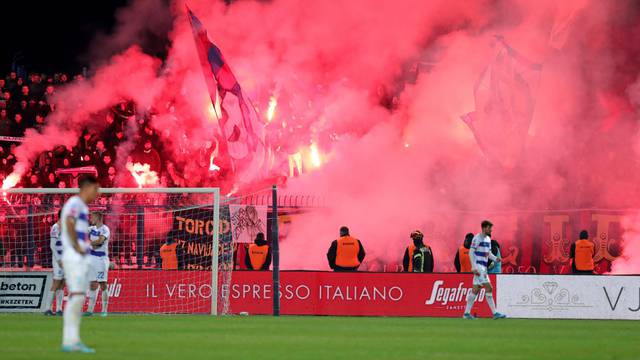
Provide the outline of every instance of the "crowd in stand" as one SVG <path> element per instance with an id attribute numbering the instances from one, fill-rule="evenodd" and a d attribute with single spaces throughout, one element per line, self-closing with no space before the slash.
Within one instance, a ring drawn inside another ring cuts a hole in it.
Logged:
<path id="1" fill-rule="evenodd" d="M 29 187 L 64 188 L 72 185 L 68 176 L 61 176 L 65 169 L 94 166 L 103 187 L 113 187 L 118 180 L 120 186 L 132 186 L 131 181 L 117 172 L 125 166 L 115 166 L 116 162 L 123 164 L 128 162 L 149 164 L 151 169 L 159 174 L 163 186 L 172 186 L 181 181 L 171 162 L 162 161 L 169 158 L 163 152 L 162 142 L 149 122 L 153 114 L 137 115 L 134 103 L 123 101 L 93 116 L 97 119 L 88 119 L 87 123 L 95 123 L 102 120 L 105 124 L 94 127 L 105 129 L 99 132 L 86 128 L 82 130 L 75 146 L 70 148 L 60 145 L 50 149 L 37 157 L 19 182 L 18 187 Z M 57 89 L 70 81 L 69 76 L 62 73 L 51 76 L 32 72 L 27 78 L 22 78 L 15 72 L 11 72 L 7 77 L 0 77 L 0 174 L 0 182 L 12 171 L 16 162 L 16 148 L 20 143 L 27 129 L 34 129 L 40 132 L 47 126 L 47 116 L 56 111 L 55 96 Z M 127 159 L 118 159 L 118 147 L 125 142 L 133 144 L 133 148 L 121 153 Z M 128 121 L 138 121 L 136 133 L 132 134 L 127 125 Z M 75 75 L 72 81 L 83 81 L 83 75 Z"/>

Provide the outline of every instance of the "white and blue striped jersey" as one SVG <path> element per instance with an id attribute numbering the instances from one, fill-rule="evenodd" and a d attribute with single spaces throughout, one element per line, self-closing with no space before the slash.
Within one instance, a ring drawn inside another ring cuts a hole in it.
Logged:
<path id="1" fill-rule="evenodd" d="M 90 254 L 94 256 L 103 257 L 108 257 L 108 244 L 110 237 L 110 230 L 104 223 L 100 227 L 92 226 L 89 227 L 89 231 L 90 241 L 94 241 L 98 240 L 100 236 L 104 236 L 106 238 L 102 245 L 92 249 L 91 250 Z"/>
<path id="2" fill-rule="evenodd" d="M 68 199 L 62 209 L 61 216 L 61 235 L 63 250 L 63 256 L 65 260 L 78 260 L 82 259 L 82 255 L 77 252 L 73 247 L 68 233 L 67 224 L 67 219 L 70 217 L 75 220 L 75 225 L 73 230 L 76 233 L 79 245 L 85 250 L 89 250 L 90 246 L 88 232 L 89 224 L 88 220 L 89 214 L 89 208 L 79 196 L 75 195 Z"/>
<path id="3" fill-rule="evenodd" d="M 491 252 L 491 238 L 483 233 L 478 233 L 480 234 L 475 235 L 472 241 L 470 248 L 470 254 L 474 255 L 471 257 L 472 263 L 472 268 L 473 268 L 481 272 L 487 272 L 488 263 L 488 259 L 495 260 L 495 256 Z"/>
<path id="4" fill-rule="evenodd" d="M 52 258 L 53 262 L 57 262 L 62 260 L 62 253 L 63 249 L 62 242 L 60 236 L 60 227 L 57 222 L 51 226 L 50 233 L 50 246 L 52 253 Z"/>

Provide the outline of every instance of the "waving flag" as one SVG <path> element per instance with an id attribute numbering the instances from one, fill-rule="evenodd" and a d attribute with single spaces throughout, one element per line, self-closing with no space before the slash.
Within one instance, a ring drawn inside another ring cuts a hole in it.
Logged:
<path id="1" fill-rule="evenodd" d="M 533 88 L 537 85 L 542 65 L 529 60 L 505 42 L 502 37 L 496 35 L 496 53 L 492 61 L 481 74 L 474 87 L 474 94 L 476 110 L 460 117 L 467 124 L 472 131 L 478 145 L 487 158 L 503 167 L 513 167 L 520 156 L 525 143 L 534 110 L 535 100 Z"/>
<path id="2" fill-rule="evenodd" d="M 222 152 L 226 149 L 230 157 L 238 164 L 240 159 L 242 164 L 250 165 L 254 170 L 262 166 L 266 151 L 264 143 L 264 123 L 260 118 L 248 97 L 244 94 L 240 85 L 223 56 L 221 51 L 215 44 L 210 41 L 206 30 L 197 17 L 187 8 L 196 45 L 208 90 L 219 124 L 222 141 L 220 145 Z"/>

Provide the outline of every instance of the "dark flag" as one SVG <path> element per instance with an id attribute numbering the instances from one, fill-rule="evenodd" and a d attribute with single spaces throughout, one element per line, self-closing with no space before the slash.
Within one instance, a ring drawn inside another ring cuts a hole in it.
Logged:
<path id="1" fill-rule="evenodd" d="M 249 99 L 244 93 L 239 83 L 224 58 L 220 49 L 210 41 L 206 30 L 197 17 L 187 8 L 198 54 L 199 56 L 208 90 L 219 124 L 222 141 L 220 145 L 222 150 L 226 149 L 234 164 L 241 168 L 250 168 L 255 174 L 263 166 L 266 153 L 264 141 L 264 123 L 260 118 Z"/>
<path id="2" fill-rule="evenodd" d="M 541 64 L 532 62 L 506 43 L 502 37 L 496 36 L 496 53 L 492 61 L 481 74 L 474 87 L 475 111 L 462 115 L 462 119 L 472 131 L 478 145 L 488 159 L 498 164 L 502 167 L 512 168 L 520 156 L 524 147 L 533 115 L 535 102 L 534 88 L 537 84 L 542 68 Z"/>

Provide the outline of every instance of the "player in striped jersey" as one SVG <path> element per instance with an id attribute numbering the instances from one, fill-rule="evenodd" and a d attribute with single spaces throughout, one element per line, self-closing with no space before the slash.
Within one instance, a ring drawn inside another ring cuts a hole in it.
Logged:
<path id="1" fill-rule="evenodd" d="M 108 244 L 110 237 L 110 230 L 108 226 L 103 223 L 103 214 L 95 211 L 91 215 L 91 225 L 89 229 L 89 235 L 92 247 L 89 257 L 89 280 L 91 281 L 89 293 L 89 302 L 87 311 L 84 316 L 92 316 L 97 299 L 98 287 L 100 288 L 102 296 L 101 316 L 107 317 L 108 295 L 107 285 L 109 265 L 108 250 Z"/>
<path id="2" fill-rule="evenodd" d="M 472 291 L 467 294 L 467 302 L 463 318 L 468 319 L 476 319 L 470 312 L 479 292 L 482 287 L 485 289 L 487 302 L 493 314 L 493 319 L 499 319 L 507 317 L 496 311 L 492 290 L 493 290 L 487 271 L 488 261 L 500 262 L 502 260 L 491 253 L 491 236 L 493 223 L 485 219 L 481 224 L 482 231 L 473 238 L 469 253 L 472 269 L 472 273 L 474 274 Z"/>
<path id="3" fill-rule="evenodd" d="M 53 282 L 47 300 L 45 315 L 62 315 L 62 304 L 64 296 L 64 274 L 62 266 L 62 243 L 60 237 L 60 222 L 61 208 L 58 212 L 58 221 L 52 225 L 50 232 L 50 246 L 52 254 Z M 54 296 L 56 300 L 56 310 L 54 313 L 53 304 Z"/>
<path id="4" fill-rule="evenodd" d="M 96 351 L 83 344 L 80 338 L 80 324 L 82 316 L 82 309 L 88 287 L 87 277 L 88 273 L 88 263 L 87 254 L 90 248 L 89 236 L 89 213 L 88 204 L 94 201 L 98 195 L 99 187 L 97 179 L 93 176 L 87 175 L 79 180 L 78 185 L 80 189 L 79 195 L 70 197 L 63 207 L 61 215 L 61 236 L 63 248 L 63 261 L 66 283 L 69 290 L 69 295 L 67 303 L 64 309 L 62 351 L 69 352 L 93 353 Z"/>

